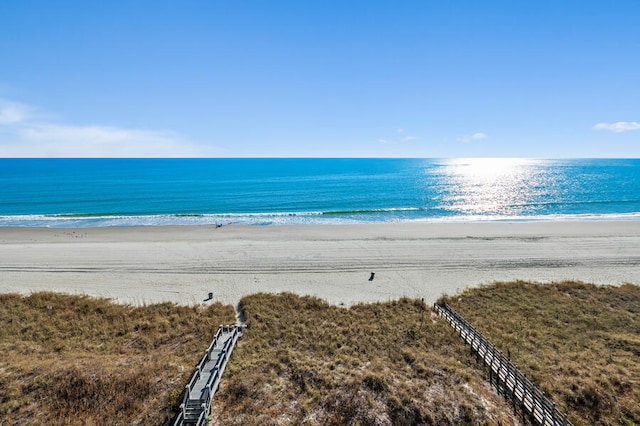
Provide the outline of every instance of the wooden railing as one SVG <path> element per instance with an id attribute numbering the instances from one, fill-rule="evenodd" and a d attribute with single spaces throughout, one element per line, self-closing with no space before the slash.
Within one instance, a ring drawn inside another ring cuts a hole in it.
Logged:
<path id="1" fill-rule="evenodd" d="M 184 396 L 180 406 L 180 410 L 173 424 L 175 426 L 179 426 L 185 424 L 187 413 L 190 408 L 196 408 L 199 413 L 198 419 L 189 421 L 189 424 L 193 424 L 198 426 L 204 425 L 210 411 L 211 401 L 218 388 L 224 370 L 238 339 L 242 336 L 242 331 L 245 325 L 221 325 L 212 341 L 201 360 L 196 366 L 196 370 L 188 384 L 185 387 Z M 200 398 L 195 400 L 190 398 L 191 393 L 202 376 L 202 372 L 206 365 L 211 359 L 211 354 L 215 349 L 219 341 L 224 335 L 225 341 L 219 353 L 217 361 L 202 393 Z"/>
<path id="2" fill-rule="evenodd" d="M 495 385 L 498 392 L 518 403 L 537 425 L 554 425 L 573 426 L 571 422 L 567 419 L 567 415 L 560 412 L 550 400 L 539 390 L 535 386 L 513 363 L 478 331 L 460 315 L 447 304 L 434 304 L 434 311 L 446 319 L 449 323 L 471 347 L 478 357 L 482 359 L 485 365 L 489 368 L 490 382 Z"/>

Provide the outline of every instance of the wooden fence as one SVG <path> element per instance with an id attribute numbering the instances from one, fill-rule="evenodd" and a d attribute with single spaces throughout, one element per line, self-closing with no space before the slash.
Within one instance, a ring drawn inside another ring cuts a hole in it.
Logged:
<path id="1" fill-rule="evenodd" d="M 437 314 L 446 319 L 484 363 L 489 368 L 490 382 L 495 385 L 498 392 L 518 403 L 537 425 L 554 425 L 573 426 L 571 422 L 567 419 L 567 415 L 560 412 L 550 400 L 539 390 L 533 384 L 516 366 L 468 322 L 447 304 L 434 304 L 434 310 Z"/>

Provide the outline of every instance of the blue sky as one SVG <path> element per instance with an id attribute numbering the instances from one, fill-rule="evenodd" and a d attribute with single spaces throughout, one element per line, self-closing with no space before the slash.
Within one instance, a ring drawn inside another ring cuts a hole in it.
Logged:
<path id="1" fill-rule="evenodd" d="M 470 157 L 640 157 L 640 0 L 434 1 L 228 1 L 96 1 L 0 0 L 0 156 L 5 157 Z"/>

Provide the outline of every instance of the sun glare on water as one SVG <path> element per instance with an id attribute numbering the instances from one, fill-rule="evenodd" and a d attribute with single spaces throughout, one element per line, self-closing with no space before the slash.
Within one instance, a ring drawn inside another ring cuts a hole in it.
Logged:
<path id="1" fill-rule="evenodd" d="M 511 158 L 475 158 L 471 159 L 456 159 L 444 164 L 442 174 L 448 189 L 447 193 L 441 201 L 451 210 L 463 211 L 468 214 L 518 215 L 526 213 L 531 203 L 539 194 L 543 177 L 541 174 L 538 160 Z"/>

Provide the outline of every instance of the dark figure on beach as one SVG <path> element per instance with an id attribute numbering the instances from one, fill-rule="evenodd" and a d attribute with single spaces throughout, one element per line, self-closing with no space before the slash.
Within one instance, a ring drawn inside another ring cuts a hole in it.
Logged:
<path id="1" fill-rule="evenodd" d="M 376 273 L 372 272 L 371 273 L 369 280 L 369 281 L 373 281 L 375 274 Z"/>

